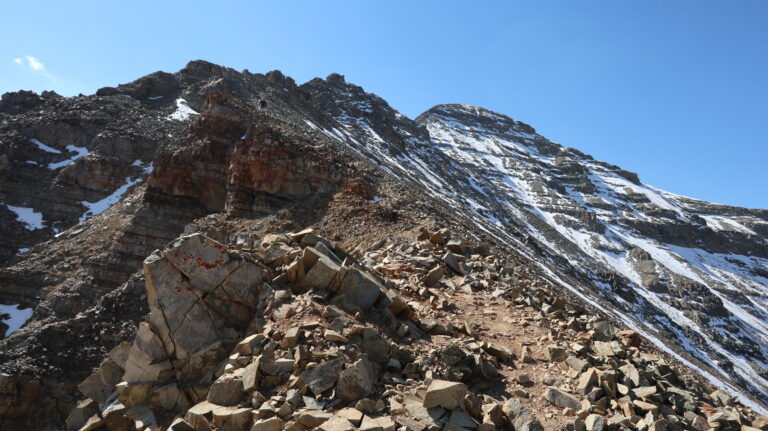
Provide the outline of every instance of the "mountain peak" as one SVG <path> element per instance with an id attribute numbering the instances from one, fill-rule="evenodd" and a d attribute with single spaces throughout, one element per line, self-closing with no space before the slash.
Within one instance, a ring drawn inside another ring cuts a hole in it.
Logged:
<path id="1" fill-rule="evenodd" d="M 430 117 L 440 117 L 452 119 L 466 125 L 475 125 L 490 128 L 494 130 L 499 130 L 507 128 L 513 128 L 528 134 L 535 134 L 536 132 L 534 128 L 524 123 L 514 120 L 506 115 L 478 106 L 463 104 L 440 104 L 434 106 L 423 113 L 416 118 L 416 122 L 423 123 Z"/>

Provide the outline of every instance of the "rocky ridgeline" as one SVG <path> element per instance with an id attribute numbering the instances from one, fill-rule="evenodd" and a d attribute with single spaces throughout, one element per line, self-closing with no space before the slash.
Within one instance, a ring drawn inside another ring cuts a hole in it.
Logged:
<path id="1" fill-rule="evenodd" d="M 712 391 L 645 347 L 637 333 L 619 328 L 556 295 L 544 280 L 530 278 L 524 268 L 513 266 L 484 246 L 474 247 L 450 238 L 448 230 L 422 231 L 414 242 L 386 244 L 383 240 L 370 250 L 356 249 L 349 253 L 309 229 L 297 233 L 268 236 L 227 247 L 200 234 L 180 237 L 167 250 L 155 252 L 143 262 L 150 321 L 140 323 L 133 344 L 123 343 L 112 350 L 95 372 L 78 386 L 85 398 L 67 417 L 68 430 L 294 430 L 352 431 L 431 430 L 465 431 L 570 429 L 577 430 L 768 430 L 768 418 L 758 416 L 720 391 Z M 479 297 L 508 309 L 527 312 L 526 322 L 546 328 L 537 341 L 510 345 L 493 341 L 448 299 L 453 293 Z M 539 382 L 537 373 L 519 373 L 529 369 L 551 372 Z M 558 414 L 547 413 L 541 402 L 557 408 Z M 534 383 L 543 383 L 542 393 L 531 393 Z"/>

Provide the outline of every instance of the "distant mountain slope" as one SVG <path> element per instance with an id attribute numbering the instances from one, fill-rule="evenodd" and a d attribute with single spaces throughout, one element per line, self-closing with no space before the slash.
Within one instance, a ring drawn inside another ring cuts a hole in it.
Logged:
<path id="1" fill-rule="evenodd" d="M 667 339 L 667 349 L 693 355 L 714 374 L 768 400 L 768 326 L 766 320 L 768 285 L 768 211 L 723 206 L 675 195 L 641 183 L 637 175 L 545 139 L 529 126 L 480 107 L 461 105 L 438 105 L 418 117 L 415 125 L 386 105 L 376 109 L 379 99 L 350 84 L 336 83 L 331 90 L 339 113 L 334 117 L 338 124 L 322 131 L 352 147 L 396 176 L 412 179 L 467 220 L 512 246 L 520 246 L 513 233 L 524 233 L 553 259 L 540 263 L 579 278 L 576 289 L 585 297 L 600 302 L 632 325 Z"/>

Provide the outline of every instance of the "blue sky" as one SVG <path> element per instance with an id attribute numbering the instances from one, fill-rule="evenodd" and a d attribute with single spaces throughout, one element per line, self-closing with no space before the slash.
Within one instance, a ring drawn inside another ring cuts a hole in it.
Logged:
<path id="1" fill-rule="evenodd" d="M 4 1 L 0 41 L 0 91 L 53 89 L 64 95 L 91 94 L 99 87 L 127 82 L 156 70 L 177 71 L 189 60 L 201 58 L 230 67 L 258 72 L 280 69 L 300 83 L 335 72 L 388 100 L 392 106 L 412 118 L 438 103 L 464 103 L 484 106 L 528 123 L 550 139 L 638 173 L 644 182 L 673 192 L 715 202 L 757 208 L 768 208 L 768 9 L 768 2 L 757 0 L 721 1 L 696 0 L 686 1 L 433 1 L 219 1 L 130 1 Z"/>

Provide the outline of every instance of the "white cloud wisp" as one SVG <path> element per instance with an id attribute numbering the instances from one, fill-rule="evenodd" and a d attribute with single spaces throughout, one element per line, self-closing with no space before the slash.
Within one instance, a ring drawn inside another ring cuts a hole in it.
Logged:
<path id="1" fill-rule="evenodd" d="M 37 71 L 45 71 L 45 66 L 39 59 L 35 57 L 30 55 L 25 55 L 27 56 L 16 58 L 13 60 L 16 64 L 21 66 L 25 66 L 32 70 Z"/>

